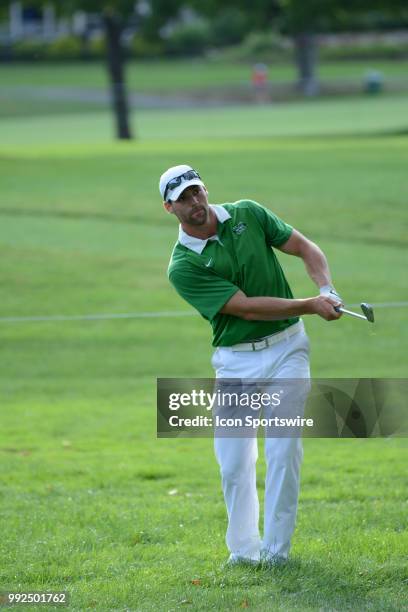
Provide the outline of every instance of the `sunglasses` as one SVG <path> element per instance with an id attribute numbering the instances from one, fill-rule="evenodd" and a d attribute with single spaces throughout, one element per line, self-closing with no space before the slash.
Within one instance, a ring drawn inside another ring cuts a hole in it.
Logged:
<path id="1" fill-rule="evenodd" d="M 172 179 L 167 183 L 164 193 L 164 200 L 166 201 L 167 192 L 171 191 L 180 185 L 182 182 L 191 180 L 195 178 L 201 179 L 200 175 L 194 170 L 191 170 L 184 173 L 179 176 Z"/>

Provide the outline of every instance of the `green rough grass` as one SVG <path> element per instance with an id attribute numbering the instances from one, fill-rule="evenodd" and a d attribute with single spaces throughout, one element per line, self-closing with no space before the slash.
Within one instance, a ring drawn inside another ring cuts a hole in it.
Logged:
<path id="1" fill-rule="evenodd" d="M 221 569 L 226 556 L 224 544 L 225 514 L 210 440 L 164 440 L 154 443 L 154 423 L 149 406 L 150 384 L 141 384 L 130 403 L 121 395 L 95 402 L 95 398 L 33 404 L 14 408 L 13 413 L 3 420 L 3 434 L 13 438 L 13 448 L 8 442 L 2 449 L 4 472 L 3 514 L 9 528 L 0 545 L 2 556 L 7 562 L 0 575 L 5 588 L 67 589 L 71 593 L 72 609 L 134 610 L 175 609 L 189 603 L 194 610 L 237 609 L 246 601 L 251 609 L 309 610 L 401 610 L 404 595 L 406 538 L 404 508 L 405 471 L 401 458 L 406 446 L 399 440 L 363 440 L 357 441 L 307 440 L 298 525 L 290 565 L 275 570 Z M 258 471 L 260 498 L 262 503 L 264 467 Z"/>
<path id="2" fill-rule="evenodd" d="M 306 440 L 298 523 L 290 565 L 272 570 L 221 567 L 227 556 L 224 540 L 226 517 L 211 439 L 156 440 L 155 433 L 155 378 L 161 376 L 210 377 L 210 326 L 199 317 L 1 324 L 0 486 L 2 533 L 0 540 L 0 590 L 69 590 L 72 609 L 123 610 L 235 610 L 247 606 L 255 610 L 402 610 L 406 604 L 406 441 L 402 439 L 374 440 Z M 407 226 L 406 185 L 407 137 L 347 137 L 340 104 L 330 126 L 336 137 L 326 135 L 331 106 L 319 106 L 322 125 L 313 105 L 300 105 L 296 132 L 289 106 L 279 116 L 278 127 L 292 138 L 270 137 L 263 107 L 231 116 L 223 134 L 214 137 L 227 116 L 214 113 L 213 134 L 206 113 L 195 112 L 196 123 L 187 125 L 181 112 L 162 114 L 166 139 L 159 141 L 160 124 L 141 141 L 127 145 L 109 143 L 107 136 L 98 143 L 98 131 L 89 116 L 61 118 L 61 122 L 26 119 L 9 131 L 1 121 L 0 184 L 1 316 L 190 310 L 169 286 L 164 272 L 177 231 L 174 219 L 162 212 L 157 187 L 158 174 L 168 165 L 186 161 L 198 167 L 208 184 L 211 202 L 231 200 L 246 196 L 259 200 L 320 244 L 328 255 L 335 282 L 347 302 L 407 300 L 404 260 Z M 406 377 L 407 310 L 400 308 L 379 310 L 373 328 L 345 318 L 334 324 L 306 316 L 306 326 L 312 342 L 312 369 L 315 377 Z M 280 256 L 296 295 L 309 296 L 314 289 L 297 259 Z M 377 122 L 367 120 L 367 106 L 360 120 L 375 132 L 391 108 L 397 125 L 403 125 L 404 115 L 386 104 L 377 106 Z M 299 137 L 300 114 L 315 134 L 313 138 Z M 261 440 L 258 479 L 262 502 L 264 469 Z M 204 123 L 209 131 L 204 141 L 199 135 Z M 69 133 L 76 124 L 76 140 Z M 255 131 L 265 125 L 266 135 Z"/>

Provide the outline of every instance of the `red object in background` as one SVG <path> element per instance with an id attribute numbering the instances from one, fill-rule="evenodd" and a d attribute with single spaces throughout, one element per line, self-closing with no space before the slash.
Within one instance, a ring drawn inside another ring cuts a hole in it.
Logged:
<path id="1" fill-rule="evenodd" d="M 251 80 L 254 87 L 264 87 L 267 83 L 268 77 L 267 70 L 267 66 L 264 64 L 256 64 L 253 68 Z"/>

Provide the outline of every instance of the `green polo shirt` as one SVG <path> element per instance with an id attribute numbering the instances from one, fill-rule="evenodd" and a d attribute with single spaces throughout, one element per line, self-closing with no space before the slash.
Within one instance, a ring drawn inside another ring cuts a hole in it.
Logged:
<path id="1" fill-rule="evenodd" d="M 220 310 L 240 288 L 248 297 L 269 296 L 292 299 L 293 295 L 272 246 L 278 247 L 288 240 L 292 232 L 292 228 L 267 209 L 250 200 L 242 200 L 235 203 L 223 204 L 222 208 L 229 213 L 230 217 L 222 222 L 218 219 L 217 232 L 218 240 L 207 240 L 201 254 L 178 242 L 174 247 L 168 270 L 169 279 L 179 294 L 205 318 L 210 321 L 213 331 L 213 346 L 229 346 L 267 336 L 283 330 L 298 321 L 298 317 L 275 321 L 249 321 L 230 315 L 220 314 Z"/>

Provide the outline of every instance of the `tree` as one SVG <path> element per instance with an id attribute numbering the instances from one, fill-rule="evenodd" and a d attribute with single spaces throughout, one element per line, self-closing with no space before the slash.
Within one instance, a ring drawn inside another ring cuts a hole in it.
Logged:
<path id="1" fill-rule="evenodd" d="M 372 27 L 384 28 L 386 24 L 395 23 L 408 24 L 408 11 L 406 0 L 225 0 L 221 3 L 217 0 L 189 0 L 189 4 L 208 16 L 213 17 L 228 7 L 238 8 L 245 13 L 251 28 L 264 30 L 272 28 L 290 36 L 293 40 L 295 52 L 294 56 L 298 73 L 297 85 L 300 92 L 307 96 L 315 95 L 319 90 L 317 75 L 317 35 L 322 32 Z"/>
<path id="2" fill-rule="evenodd" d="M 300 91 L 306 95 L 313 95 L 319 91 L 315 72 L 316 60 L 316 47 L 314 34 L 320 25 L 322 17 L 336 0 L 224 0 L 222 4 L 223 10 L 228 6 L 238 8 L 245 12 L 248 18 L 248 22 L 253 29 L 275 29 L 287 34 L 293 38 L 295 50 L 295 59 L 298 70 L 298 86 Z M 213 17 L 220 11 L 218 0 L 208 0 L 202 5 L 201 0 L 189 0 L 198 9 Z M 324 5 L 325 10 L 321 11 Z"/>
<path id="3" fill-rule="evenodd" d="M 298 72 L 297 88 L 304 96 L 315 96 L 319 90 L 317 74 L 317 48 L 316 33 L 330 29 L 330 25 L 335 18 L 336 9 L 339 4 L 337 0 L 309 0 L 305 2 L 301 0 L 281 0 L 281 13 L 280 17 L 282 30 L 292 36 L 294 47 L 294 54 Z"/>
<path id="4" fill-rule="evenodd" d="M 105 34 L 107 51 L 106 56 L 107 67 L 110 80 L 111 96 L 116 125 L 117 138 L 124 140 L 128 140 L 132 138 L 130 123 L 125 79 L 124 58 L 124 52 L 122 42 L 122 34 L 125 26 L 135 13 L 135 0 L 60 0 L 59 7 L 68 12 L 79 10 L 101 14 Z"/>
<path id="5" fill-rule="evenodd" d="M 121 40 L 121 34 L 123 27 L 123 21 L 119 15 L 108 6 L 103 9 L 103 21 L 105 30 L 107 50 L 107 62 L 111 85 L 111 92 L 113 105 L 116 121 L 117 135 L 119 139 L 127 140 L 132 138 L 129 116 L 127 97 L 125 84 L 124 61 L 124 55 Z"/>
<path id="6" fill-rule="evenodd" d="M 318 91 L 318 83 L 316 73 L 317 47 L 315 34 L 328 26 L 332 15 L 340 0 L 223 0 L 222 7 L 231 6 L 238 7 L 245 12 L 252 27 L 256 29 L 273 29 L 288 35 L 293 39 L 295 52 L 294 57 L 298 72 L 298 89 L 305 95 L 315 95 Z M 202 10 L 213 16 L 219 9 L 219 3 L 215 0 L 207 0 Z M 201 4 L 200 0 L 189 0 L 199 9 Z"/>
<path id="7" fill-rule="evenodd" d="M 54 5 L 61 15 L 70 15 L 77 11 L 83 11 L 100 14 L 104 29 L 106 41 L 106 61 L 110 82 L 112 102 L 116 125 L 117 138 L 127 140 L 133 138 L 130 126 L 125 80 L 124 61 L 124 55 L 122 41 L 122 35 L 124 27 L 135 14 L 135 0 L 60 0 Z M 42 8 L 48 4 L 51 0 L 23 0 L 23 5 L 32 7 L 36 6 Z"/>
<path id="8" fill-rule="evenodd" d="M 342 0 L 281 0 L 283 28 L 291 34 L 294 41 L 296 62 L 298 69 L 298 87 L 303 94 L 309 96 L 314 95 L 318 92 L 317 67 L 317 49 L 316 34 L 327 31 L 343 31 L 353 29 L 383 29 L 386 24 L 396 20 L 407 23 L 407 15 L 406 0 L 353 0 L 349 2 Z"/>
<path id="9" fill-rule="evenodd" d="M 139 4 L 134 0 L 60 0 L 58 6 L 63 10 L 70 12 L 78 10 L 101 14 L 104 26 L 107 50 L 106 58 L 111 87 L 113 107 L 116 120 L 117 133 L 118 139 L 128 139 L 132 138 L 130 125 L 125 81 L 124 60 L 124 52 L 122 42 L 122 36 L 124 28 L 131 20 L 142 19 L 137 14 L 135 8 Z M 183 4 L 183 0 L 150 0 L 147 4 L 149 8 L 148 18 L 146 20 L 156 32 L 165 24 L 171 13 L 176 14 Z"/>

